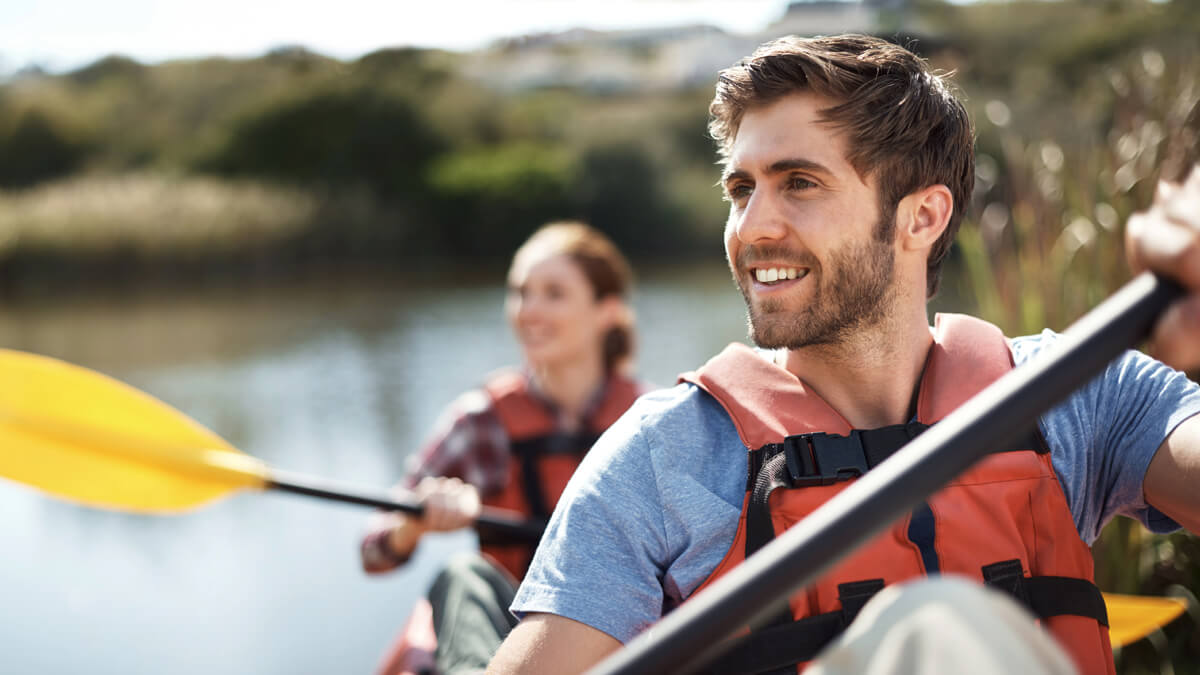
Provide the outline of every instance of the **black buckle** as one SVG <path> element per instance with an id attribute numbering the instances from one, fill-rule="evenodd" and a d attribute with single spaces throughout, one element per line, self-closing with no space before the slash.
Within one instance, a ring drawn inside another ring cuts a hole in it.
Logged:
<path id="1" fill-rule="evenodd" d="M 984 581 L 987 586 L 1010 594 L 1027 607 L 1031 604 L 1026 585 L 1027 579 L 1024 574 L 1022 563 L 1018 559 L 1014 559 L 981 566 L 981 573 Z"/>
<path id="2" fill-rule="evenodd" d="M 842 583 L 838 585 L 838 593 L 845 625 L 850 625 L 862 609 L 885 585 L 883 579 L 872 579 L 863 581 Z"/>
<path id="3" fill-rule="evenodd" d="M 852 430 L 848 437 L 818 432 L 786 437 L 783 443 L 787 466 L 793 487 L 806 487 L 832 484 L 836 482 L 848 480 L 865 474 L 869 469 L 867 457 L 862 444 L 859 430 Z"/>

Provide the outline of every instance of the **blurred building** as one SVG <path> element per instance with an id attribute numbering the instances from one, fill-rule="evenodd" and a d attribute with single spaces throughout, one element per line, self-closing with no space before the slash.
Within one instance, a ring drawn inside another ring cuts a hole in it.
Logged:
<path id="1" fill-rule="evenodd" d="M 487 85 L 506 92 L 563 86 L 599 93 L 617 93 L 688 88 L 713 83 L 717 71 L 736 62 L 764 41 L 789 34 L 816 35 L 855 32 L 907 38 L 930 35 L 920 26 L 910 0 L 797 0 L 790 3 L 782 17 L 762 31 L 748 35 L 728 33 L 714 26 L 700 25 L 621 31 L 572 30 L 563 32 L 529 35 L 503 41 L 469 56 L 465 71 Z"/>

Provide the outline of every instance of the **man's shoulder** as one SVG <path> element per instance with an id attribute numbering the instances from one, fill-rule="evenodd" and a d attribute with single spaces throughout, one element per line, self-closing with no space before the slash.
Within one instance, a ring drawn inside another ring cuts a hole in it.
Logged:
<path id="1" fill-rule="evenodd" d="M 722 446 L 738 439 L 733 423 L 719 403 L 696 385 L 684 382 L 670 388 L 656 390 L 641 396 L 627 412 L 605 432 L 591 454 L 616 457 L 623 456 L 630 452 L 640 455 L 645 453 L 655 461 L 674 461 L 682 452 L 685 456 L 698 448 Z"/>
<path id="2" fill-rule="evenodd" d="M 691 382 L 682 382 L 672 387 L 654 390 L 639 397 L 626 416 L 636 418 L 640 426 L 672 425 L 691 421 L 704 420 L 723 415 L 723 409 L 709 394 Z"/>

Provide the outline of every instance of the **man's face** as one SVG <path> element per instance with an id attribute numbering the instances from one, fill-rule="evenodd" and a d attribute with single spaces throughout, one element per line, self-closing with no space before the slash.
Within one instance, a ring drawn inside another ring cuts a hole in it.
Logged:
<path id="1" fill-rule="evenodd" d="M 879 215 L 877 188 L 864 182 L 846 159 L 846 142 L 842 133 L 819 121 L 821 111 L 835 102 L 806 93 L 794 94 L 768 106 L 747 111 L 731 147 L 723 184 L 731 208 L 725 234 L 727 256 L 735 279 L 747 302 L 752 339 L 761 347 L 795 349 L 818 344 L 836 344 L 885 318 L 894 304 L 894 214 Z"/>

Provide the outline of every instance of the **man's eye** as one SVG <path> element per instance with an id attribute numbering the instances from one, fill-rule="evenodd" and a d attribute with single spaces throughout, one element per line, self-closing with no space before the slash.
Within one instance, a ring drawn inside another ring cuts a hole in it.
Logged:
<path id="1" fill-rule="evenodd" d="M 816 187 L 816 183 L 800 176 L 794 176 L 789 179 L 789 188 L 795 190 L 803 190 Z"/>
<path id="2" fill-rule="evenodd" d="M 739 201 L 747 198 L 752 194 L 753 190 L 751 186 L 744 184 L 735 184 L 735 185 L 728 187 L 726 191 L 727 198 L 731 201 Z"/>

